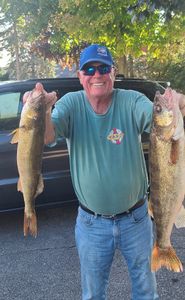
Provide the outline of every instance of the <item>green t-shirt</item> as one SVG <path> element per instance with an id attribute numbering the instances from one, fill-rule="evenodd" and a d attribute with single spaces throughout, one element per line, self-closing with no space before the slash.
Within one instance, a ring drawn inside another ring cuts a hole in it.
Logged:
<path id="1" fill-rule="evenodd" d="M 54 122 L 56 133 L 56 137 L 61 136 L 66 137 L 70 158 L 70 167 L 72 180 L 76 194 L 80 202 L 95 213 L 110 214 L 120 213 L 127 210 L 143 197 L 147 191 L 148 186 L 148 182 L 144 156 L 142 150 L 141 135 L 144 131 L 149 132 L 152 115 L 152 102 L 142 94 L 135 91 L 118 89 L 114 89 L 112 101 L 111 105 L 105 114 L 96 114 L 93 110 L 88 100 L 84 91 L 68 93 L 57 102 L 52 114 L 52 121 Z"/>

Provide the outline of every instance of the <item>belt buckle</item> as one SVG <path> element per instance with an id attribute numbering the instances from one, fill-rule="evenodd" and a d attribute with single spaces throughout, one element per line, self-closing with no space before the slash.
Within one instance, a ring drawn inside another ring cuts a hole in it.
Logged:
<path id="1" fill-rule="evenodd" d="M 103 218 L 110 219 L 114 219 L 116 215 L 117 214 L 107 215 L 103 215 L 102 213 L 101 217 Z"/>

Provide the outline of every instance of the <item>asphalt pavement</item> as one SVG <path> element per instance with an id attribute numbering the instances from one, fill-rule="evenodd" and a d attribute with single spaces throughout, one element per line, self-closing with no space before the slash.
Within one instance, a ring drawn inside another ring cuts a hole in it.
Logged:
<path id="1" fill-rule="evenodd" d="M 77 205 L 72 205 L 58 208 L 37 210 L 38 224 L 39 231 L 37 238 L 28 237 L 24 238 L 22 229 L 23 225 L 23 211 L 12 213 L 0 214 L 0 300 L 81 300 L 80 273 L 79 262 L 74 237 L 74 227 L 77 210 Z M 119 252 L 116 252 L 111 271 L 108 292 L 108 300 L 130 300 L 130 287 L 127 269 L 126 265 Z M 163 269 L 157 272 L 157 279 L 159 295 L 161 300 L 180 300 L 185 299 L 185 271 L 182 273 L 173 273 Z M 182 262 L 185 262 L 185 229 L 173 229 L 172 242 Z"/>

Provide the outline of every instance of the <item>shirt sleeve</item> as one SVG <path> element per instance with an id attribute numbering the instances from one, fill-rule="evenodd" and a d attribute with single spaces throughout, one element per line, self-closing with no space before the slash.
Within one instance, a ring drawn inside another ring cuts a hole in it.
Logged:
<path id="1" fill-rule="evenodd" d="M 152 118 L 153 110 L 153 103 L 144 95 L 140 93 L 139 92 L 135 103 L 135 108 L 134 112 L 135 114 L 135 118 L 138 130 L 141 135 L 144 132 L 150 133 L 151 127 Z"/>

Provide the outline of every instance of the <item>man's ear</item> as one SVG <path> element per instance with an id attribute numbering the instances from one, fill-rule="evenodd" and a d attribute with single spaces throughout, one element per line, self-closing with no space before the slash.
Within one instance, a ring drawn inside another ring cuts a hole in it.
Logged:
<path id="1" fill-rule="evenodd" d="M 81 73 L 78 69 L 77 74 L 78 79 L 79 78 L 81 85 L 82 83 L 82 78 Z"/>
<path id="2" fill-rule="evenodd" d="M 115 67 L 113 67 L 114 74 L 115 78 L 117 73 L 117 68 Z"/>
<path id="3" fill-rule="evenodd" d="M 116 68 L 113 68 L 113 69 L 110 74 L 111 79 L 114 80 L 115 80 L 117 71 Z"/>

